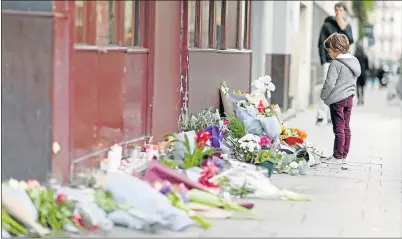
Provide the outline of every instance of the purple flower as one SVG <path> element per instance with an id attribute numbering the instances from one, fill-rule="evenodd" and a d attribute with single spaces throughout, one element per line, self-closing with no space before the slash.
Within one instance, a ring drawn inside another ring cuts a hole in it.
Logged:
<path id="1" fill-rule="evenodd" d="M 185 204 L 186 202 L 186 204 L 189 203 L 189 199 L 186 192 L 179 192 L 180 197 L 181 197 Z"/>
<path id="2" fill-rule="evenodd" d="M 215 148 L 220 148 L 220 142 L 222 135 L 221 137 L 221 133 L 219 129 L 219 126 L 215 125 L 213 126 L 207 127 L 205 130 L 209 132 L 211 136 L 210 140 L 211 142 L 211 146 Z"/>
<path id="3" fill-rule="evenodd" d="M 172 186 L 170 185 L 165 185 L 158 191 L 161 193 L 165 195 L 167 195 L 167 194 L 172 192 Z"/>

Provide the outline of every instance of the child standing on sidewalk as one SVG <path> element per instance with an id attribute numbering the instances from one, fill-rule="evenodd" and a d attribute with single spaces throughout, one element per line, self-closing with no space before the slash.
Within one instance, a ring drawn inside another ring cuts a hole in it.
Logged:
<path id="1" fill-rule="evenodd" d="M 333 131 L 335 135 L 333 155 L 326 160 L 333 162 L 346 164 L 346 160 L 349 150 L 351 137 L 350 122 L 351 113 L 353 105 L 353 98 L 356 93 L 356 82 L 361 73 L 361 68 L 358 60 L 353 55 L 349 54 L 349 41 L 346 35 L 337 33 L 334 33 L 325 40 L 324 45 L 332 61 L 329 66 L 327 75 L 321 94 L 321 99 L 329 106 L 331 118 L 333 126 Z"/>

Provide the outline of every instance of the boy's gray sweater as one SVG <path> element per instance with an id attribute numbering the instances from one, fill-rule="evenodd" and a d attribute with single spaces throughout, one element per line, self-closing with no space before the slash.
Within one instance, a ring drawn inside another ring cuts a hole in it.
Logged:
<path id="1" fill-rule="evenodd" d="M 328 71 L 327 76 L 323 88 L 321 92 L 321 99 L 328 105 L 335 103 L 347 98 L 352 95 L 355 95 L 357 78 L 361 73 L 361 68 L 358 60 L 353 55 L 349 54 L 340 54 L 336 59 L 331 62 Z"/>

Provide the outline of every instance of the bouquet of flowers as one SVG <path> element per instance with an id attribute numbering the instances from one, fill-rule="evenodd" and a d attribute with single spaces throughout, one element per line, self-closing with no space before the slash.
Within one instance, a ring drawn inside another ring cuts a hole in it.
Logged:
<path id="1" fill-rule="evenodd" d="M 196 133 L 196 138 L 194 139 L 196 142 L 196 147 L 194 151 L 192 152 L 190 148 L 190 143 L 189 139 L 187 135 L 185 135 L 184 142 L 181 142 L 184 144 L 185 150 L 186 151 L 184 155 L 183 163 L 182 167 L 185 169 L 203 165 L 204 159 L 215 152 L 215 148 L 212 148 L 206 149 L 206 146 L 211 136 L 209 132 L 204 130 L 201 130 Z"/>
<path id="2" fill-rule="evenodd" d="M 211 187 L 216 188 L 220 185 L 213 182 L 210 182 L 209 179 L 217 175 L 218 169 L 218 167 L 211 161 L 206 161 L 205 166 L 204 164 L 203 169 L 199 177 L 198 182 L 203 185 L 207 187 Z"/>
<path id="3" fill-rule="evenodd" d="M 237 140 L 239 146 L 237 147 L 239 152 L 243 157 L 244 161 L 248 163 L 255 163 L 255 160 L 259 154 L 259 150 L 261 149 L 261 144 L 260 146 L 261 139 L 259 136 L 250 134 L 248 134 Z"/>
<path id="4" fill-rule="evenodd" d="M 198 215 L 186 205 L 189 201 L 189 197 L 187 195 L 188 189 L 183 185 L 185 184 L 175 185 L 174 186 L 168 181 L 158 182 L 158 181 L 153 184 L 154 188 L 164 195 L 171 201 L 172 205 L 181 210 L 185 211 L 189 216 L 189 217 L 195 221 L 201 226 L 206 229 L 210 228 L 212 226 L 210 222 L 204 218 Z"/>
<path id="5" fill-rule="evenodd" d="M 283 153 L 273 148 L 266 150 L 262 150 L 256 158 L 255 161 L 256 164 L 258 164 L 266 162 L 270 162 L 274 164 L 276 164 L 282 159 Z"/>
<path id="6" fill-rule="evenodd" d="M 265 106 L 262 101 L 261 99 L 257 107 L 257 109 L 259 113 L 259 116 L 266 117 L 271 117 L 275 114 L 274 113 L 269 106 Z"/>

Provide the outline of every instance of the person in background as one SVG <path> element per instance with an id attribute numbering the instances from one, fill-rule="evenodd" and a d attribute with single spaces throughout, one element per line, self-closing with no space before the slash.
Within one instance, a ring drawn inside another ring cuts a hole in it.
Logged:
<path id="1" fill-rule="evenodd" d="M 335 4 L 335 17 L 331 16 L 326 18 L 324 24 L 321 29 L 318 44 L 321 65 L 323 66 L 324 78 L 326 77 L 329 65 L 332 60 L 325 49 L 324 42 L 328 37 L 334 33 L 340 33 L 346 35 L 350 44 L 354 43 L 353 36 L 351 26 L 345 21 L 345 17 L 346 7 L 342 2 Z M 317 118 L 316 124 L 322 124 L 331 123 L 330 114 L 328 106 L 326 106 L 324 102 L 320 101 L 318 105 Z"/>
<path id="2" fill-rule="evenodd" d="M 357 89 L 358 104 L 363 106 L 364 102 L 364 91 L 367 78 L 369 75 L 369 66 L 368 57 L 364 51 L 363 47 L 359 44 L 357 44 L 355 52 L 355 56 L 359 62 L 361 67 L 361 73 L 359 77 L 357 79 Z"/>
<path id="3" fill-rule="evenodd" d="M 333 131 L 335 135 L 334 144 L 333 155 L 326 159 L 330 162 L 346 164 L 347 160 L 346 159 L 349 151 L 351 139 L 350 119 L 353 105 L 353 98 L 356 92 L 356 82 L 361 73 L 361 67 L 358 60 L 353 55 L 349 54 L 349 43 L 348 38 L 345 34 L 333 33 L 324 43 L 326 48 L 330 56 L 333 61 L 330 63 L 327 76 L 320 96 L 323 101 L 329 106 L 333 127 Z"/>

